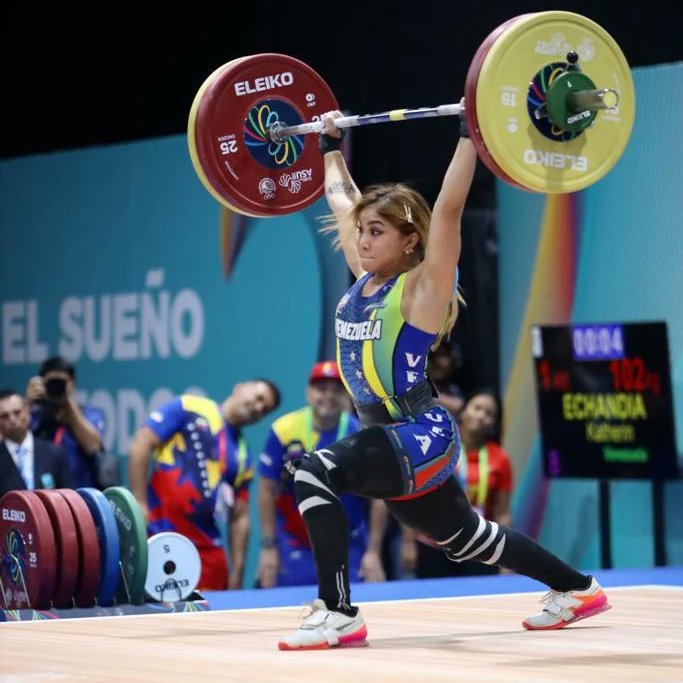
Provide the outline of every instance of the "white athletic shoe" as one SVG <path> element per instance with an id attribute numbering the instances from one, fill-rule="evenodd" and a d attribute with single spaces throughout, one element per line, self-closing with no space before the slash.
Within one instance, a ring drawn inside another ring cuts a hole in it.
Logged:
<path id="1" fill-rule="evenodd" d="M 299 629 L 280 640 L 278 646 L 280 650 L 299 650 L 326 649 L 332 647 L 361 647 L 367 645 L 367 629 L 360 612 L 351 617 L 339 612 L 329 610 L 321 599 L 316 599 L 310 606 L 310 613 L 305 616 Z"/>
<path id="2" fill-rule="evenodd" d="M 540 600 L 544 605 L 543 611 L 526 619 L 522 624 L 527 630 L 541 630 L 560 629 L 575 621 L 596 615 L 611 608 L 607 601 L 607 597 L 595 578 L 593 576 L 590 586 L 584 590 L 576 590 L 565 592 L 550 591 Z"/>

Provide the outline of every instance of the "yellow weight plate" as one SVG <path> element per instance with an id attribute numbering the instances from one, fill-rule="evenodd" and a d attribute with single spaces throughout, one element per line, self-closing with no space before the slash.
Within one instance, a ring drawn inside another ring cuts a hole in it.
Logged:
<path id="1" fill-rule="evenodd" d="M 465 110 L 465 116 L 470 138 L 475 147 L 480 160 L 500 179 L 521 189 L 527 189 L 502 171 L 500 167 L 494 160 L 488 150 L 480 133 L 476 105 L 477 101 L 476 92 L 480 71 L 488 52 L 495 43 L 508 28 L 525 14 L 513 18 L 500 25 L 490 33 L 480 45 L 471 63 L 466 77 L 465 90 L 466 105 Z"/>
<path id="2" fill-rule="evenodd" d="M 476 108 L 479 128 L 486 148 L 503 172 L 528 190 L 546 193 L 564 193 L 578 191 L 598 181 L 615 165 L 628 143 L 635 117 L 635 92 L 630 68 L 620 48 L 608 33 L 595 22 L 575 13 L 560 11 L 549 11 L 524 16 L 509 27 L 491 47 L 482 65 L 476 85 Z M 552 140 L 540 133 L 532 121 L 530 113 L 537 105 L 531 103 L 538 93 L 533 91 L 531 82 L 539 73 L 553 64 L 564 65 L 571 50 L 579 55 L 578 67 L 600 88 L 611 88 L 619 93 L 618 109 L 600 111 L 592 127 L 570 140 Z"/>

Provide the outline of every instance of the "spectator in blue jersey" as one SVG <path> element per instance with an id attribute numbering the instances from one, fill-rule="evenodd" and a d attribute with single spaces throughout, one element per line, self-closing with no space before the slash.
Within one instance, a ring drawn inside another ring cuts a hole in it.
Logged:
<path id="1" fill-rule="evenodd" d="M 312 366 L 306 391 L 307 406 L 279 417 L 273 424 L 259 461 L 260 484 L 259 503 L 261 523 L 261 548 L 258 572 L 258 584 L 261 588 L 316 584 L 316 570 L 305 525 L 297 508 L 292 477 L 286 468 L 287 462 L 302 457 L 305 452 L 317 451 L 324 457 L 325 447 L 359 430 L 358 419 L 349 410 L 350 404 L 335 361 L 321 361 Z M 386 519 L 385 505 L 380 501 L 374 501 L 371 515 L 369 500 L 353 495 L 341 497 L 347 521 L 349 540 L 349 570 L 352 581 L 381 581 L 385 579 L 380 556 L 382 534 Z"/>
<path id="2" fill-rule="evenodd" d="M 279 389 L 270 381 L 258 379 L 237 384 L 228 398 L 220 405 L 208 398 L 187 394 L 178 396 L 151 413 L 132 441 L 129 462 L 130 486 L 148 522 L 148 535 L 166 531 L 175 531 L 189 538 L 199 550 L 202 568 L 198 589 L 222 590 L 241 587 L 249 532 L 248 496 L 253 470 L 249 449 L 241 432 L 242 427 L 256 422 L 280 405 Z M 228 508 L 230 563 L 224 549 L 217 517 L 217 508 Z M 150 464 L 152 471 L 148 480 Z"/>
<path id="3" fill-rule="evenodd" d="M 291 463 L 296 499 L 308 532 L 317 569 L 318 595 L 298 629 L 279 640 L 279 649 L 292 650 L 364 645 L 368 634 L 365 622 L 350 597 L 349 540 L 341 496 L 350 493 L 384 501 L 388 509 L 401 523 L 434 540 L 454 563 L 471 559 L 524 574 L 550 586 L 542 610 L 522 622 L 526 629 L 556 629 L 610 608 L 604 592 L 594 577 L 578 572 L 522 534 L 483 517 L 473 509 L 455 475 L 461 440 L 451 414 L 436 402 L 437 393 L 427 374 L 427 356 L 454 327 L 460 302 L 455 277 L 461 249 L 461 219 L 478 158 L 461 112 L 460 140 L 446 170 L 433 210 L 419 193 L 402 182 L 372 186 L 361 192 L 353 181 L 340 150 L 342 131 L 335 124 L 339 111 L 323 114 L 320 148 L 324 158 L 326 196 L 334 217 L 339 245 L 356 280 L 338 302 L 335 314 L 337 358 L 343 382 L 351 395 L 363 429 L 329 445 L 324 451 L 310 451 Z"/>
<path id="4" fill-rule="evenodd" d="M 32 377 L 29 381 L 26 393 L 26 397 L 31 413 L 30 429 L 39 438 L 61 446 L 67 454 L 75 486 L 103 488 L 104 484 L 100 480 L 100 467 L 104 453 L 103 440 L 105 428 L 105 420 L 102 411 L 88 404 L 80 405 L 76 399 L 76 371 L 74 365 L 59 356 L 55 356 L 44 361 L 40 367 L 38 376 Z"/>

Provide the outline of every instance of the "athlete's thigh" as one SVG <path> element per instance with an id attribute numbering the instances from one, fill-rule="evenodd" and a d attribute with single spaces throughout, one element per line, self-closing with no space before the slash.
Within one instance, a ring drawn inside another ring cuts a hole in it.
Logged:
<path id="1" fill-rule="evenodd" d="M 327 447 L 306 455 L 300 467 L 327 481 L 335 494 L 352 493 L 369 498 L 398 498 L 426 491 L 439 485 L 454 471 L 459 451 L 459 440 L 457 429 L 449 415 L 443 408 L 437 407 L 425 414 L 406 422 L 366 428 Z"/>
<path id="2" fill-rule="evenodd" d="M 402 523 L 437 541 L 441 541 L 450 537 L 456 529 L 463 527 L 476 527 L 479 521 L 478 517 L 471 507 L 463 490 L 455 476 L 451 475 L 437 488 L 421 495 L 410 498 L 396 499 L 385 501 L 390 512 Z"/>
<path id="3" fill-rule="evenodd" d="M 370 498 L 385 498 L 404 495 L 405 491 L 401 444 L 396 437 L 381 426 L 372 426 L 347 437 L 329 446 L 305 455 L 294 480 L 305 483 L 312 477 L 326 486 L 337 496 L 348 493 Z M 302 477 L 301 470 L 307 473 Z"/>

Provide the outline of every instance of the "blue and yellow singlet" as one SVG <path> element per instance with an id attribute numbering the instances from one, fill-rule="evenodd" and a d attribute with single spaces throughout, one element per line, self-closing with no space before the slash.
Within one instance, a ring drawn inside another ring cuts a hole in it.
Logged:
<path id="1" fill-rule="evenodd" d="M 409 324 L 401 314 L 401 300 L 407 273 L 402 273 L 391 279 L 372 295 L 367 297 L 362 295 L 362 289 L 373 274 L 366 273 L 349 289 L 339 302 L 336 311 L 335 327 L 337 342 L 337 359 L 344 385 L 356 403 L 378 403 L 384 401 L 390 414 L 398 416 L 402 413 L 390 398 L 401 395 L 426 378 L 426 367 L 429 350 L 436 337 Z"/>

